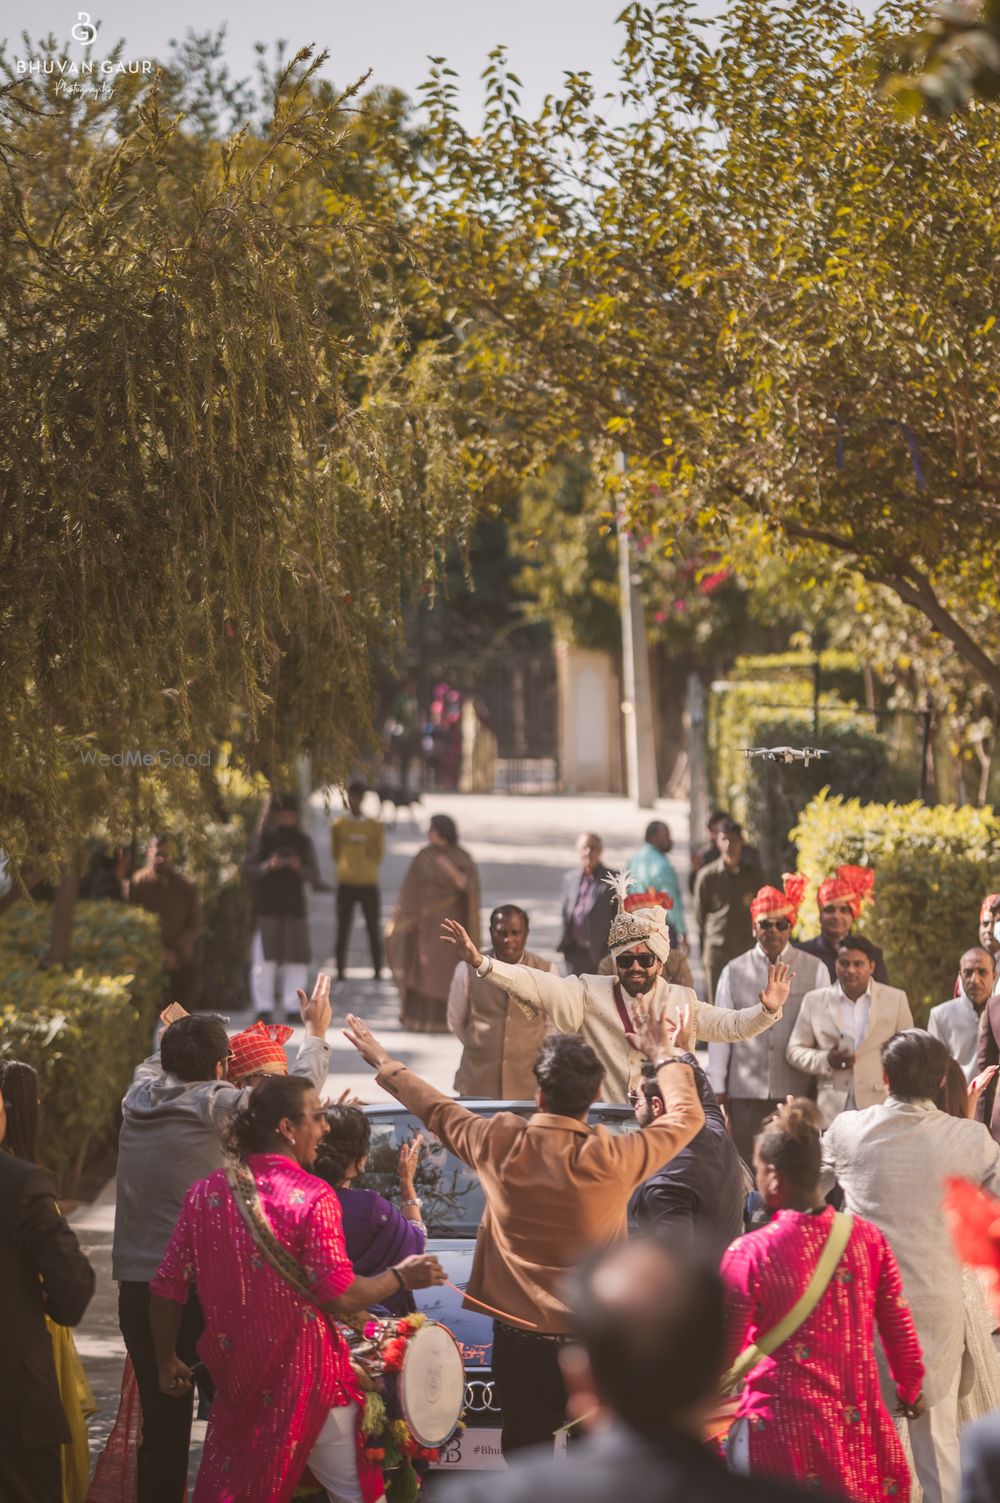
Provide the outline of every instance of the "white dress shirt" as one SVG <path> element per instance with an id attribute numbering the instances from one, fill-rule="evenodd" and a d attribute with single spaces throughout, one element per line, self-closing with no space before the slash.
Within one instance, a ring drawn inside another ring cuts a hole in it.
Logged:
<path id="1" fill-rule="evenodd" d="M 841 1001 L 842 1030 L 845 1040 L 852 1040 L 855 1053 L 867 1031 L 871 1004 L 871 985 L 854 1001 L 847 997 L 842 985 L 838 980 L 837 987 Z M 847 1109 L 854 1110 L 856 1106 L 853 1077 L 853 1072 L 848 1092 Z"/>

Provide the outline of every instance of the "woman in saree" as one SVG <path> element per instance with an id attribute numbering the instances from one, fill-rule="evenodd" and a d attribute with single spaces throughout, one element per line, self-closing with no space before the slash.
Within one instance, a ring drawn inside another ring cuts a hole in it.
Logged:
<path id="1" fill-rule="evenodd" d="M 401 998 L 401 1026 L 416 1032 L 447 1033 L 447 998 L 456 963 L 450 946 L 440 944 L 441 921 L 451 918 L 464 925 L 478 946 L 480 925 L 480 888 L 477 868 L 471 855 L 459 845 L 456 822 L 441 813 L 431 818 L 427 845 L 415 856 L 405 878 L 387 934 L 387 955 Z"/>
<path id="2" fill-rule="evenodd" d="M 318 1149 L 314 1172 L 334 1188 L 341 1208 L 344 1238 L 348 1257 L 357 1275 L 374 1276 L 409 1255 L 425 1251 L 427 1236 L 419 1201 L 415 1194 L 414 1177 L 424 1139 L 420 1134 L 400 1149 L 398 1163 L 401 1210 L 373 1190 L 352 1188 L 352 1182 L 364 1173 L 370 1146 L 371 1122 L 364 1112 L 352 1105 L 338 1104 L 327 1109 L 329 1130 Z M 401 1316 L 414 1312 L 416 1305 L 410 1292 L 401 1289 L 380 1303 L 393 1314 Z"/>
<path id="3" fill-rule="evenodd" d="M 344 1248 L 339 1204 L 333 1190 L 309 1171 L 327 1127 L 325 1110 L 313 1086 L 302 1077 L 272 1076 L 256 1084 L 247 1103 L 230 1117 L 226 1142 L 231 1164 L 191 1186 L 151 1289 L 151 1320 L 162 1391 L 180 1396 L 191 1388 L 191 1371 L 176 1353 L 176 1337 L 190 1284 L 196 1284 L 207 1322 L 197 1350 L 216 1386 L 193 1503 L 288 1503 L 306 1467 L 335 1503 L 382 1503 L 382 1474 L 365 1459 L 359 1438 L 363 1401 L 336 1318 L 346 1319 L 395 1292 L 443 1283 L 445 1275 L 436 1257 L 411 1255 L 375 1278 L 356 1277 Z"/>
<path id="4" fill-rule="evenodd" d="M 790 1480 L 861 1503 L 891 1498 L 906 1503 L 910 1492 L 909 1472 L 893 1421 L 882 1399 L 873 1337 L 877 1326 L 897 1393 L 900 1413 L 915 1414 L 922 1409 L 923 1360 L 895 1258 L 881 1230 L 856 1216 L 839 1226 L 841 1251 L 811 1309 L 787 1338 L 751 1366 L 727 1449 L 732 1470 Z M 829 1240 L 836 1246 L 833 1209 L 820 1194 L 820 1117 L 815 1104 L 801 1098 L 781 1106 L 755 1139 L 754 1160 L 758 1189 L 775 1217 L 765 1226 L 734 1241 L 720 1268 L 726 1289 L 729 1362 L 768 1336 L 806 1293 Z"/>

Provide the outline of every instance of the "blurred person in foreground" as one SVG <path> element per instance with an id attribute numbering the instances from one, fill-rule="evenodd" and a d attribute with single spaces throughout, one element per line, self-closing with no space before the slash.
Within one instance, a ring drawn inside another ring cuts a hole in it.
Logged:
<path id="1" fill-rule="evenodd" d="M 706 1419 L 713 1409 L 723 1367 L 725 1339 L 722 1284 L 712 1268 L 660 1240 L 642 1239 L 606 1250 L 572 1280 L 564 1295 L 571 1311 L 575 1341 L 562 1349 L 561 1360 L 573 1419 L 589 1432 L 562 1457 L 552 1459 L 539 1449 L 516 1459 L 506 1472 L 463 1487 L 461 1503 L 605 1503 L 616 1498 L 633 1497 L 655 1503 L 790 1503 L 807 1495 L 779 1481 L 731 1475 L 702 1438 Z M 812 1490 L 808 1495 L 821 1501 L 826 1495 Z"/>
<path id="2" fill-rule="evenodd" d="M 957 1175 L 945 1182 L 945 1208 L 957 1254 L 976 1274 L 981 1273 L 990 1287 L 993 1310 L 992 1325 L 1000 1321 L 1000 1198 Z M 995 1408 L 964 1428 L 961 1437 L 961 1464 L 960 1503 L 994 1503 L 1000 1495 L 1000 1410 Z"/>
<path id="3" fill-rule="evenodd" d="M 395 1292 L 443 1283 L 445 1274 L 435 1256 L 409 1256 L 374 1278 L 357 1277 L 345 1252 L 339 1203 L 334 1191 L 312 1172 L 318 1144 L 327 1131 L 326 1111 L 313 1084 L 301 1077 L 278 1076 L 260 1081 L 230 1117 L 226 1130 L 227 1164 L 191 1187 L 151 1286 L 150 1318 L 160 1387 L 168 1402 L 189 1403 L 193 1376 L 176 1349 L 184 1308 L 195 1285 L 207 1320 L 196 1349 L 216 1386 L 193 1503 L 288 1503 L 306 1466 L 329 1496 L 344 1503 L 380 1503 L 384 1496 L 381 1471 L 366 1458 L 360 1427 L 365 1401 L 351 1366 L 348 1345 L 335 1324 Z"/>
<path id="4" fill-rule="evenodd" d="M 478 1174 L 486 1202 L 465 1297 L 468 1308 L 482 1307 L 494 1315 L 493 1377 L 503 1418 L 502 1446 L 505 1457 L 523 1447 L 550 1442 L 566 1418 L 566 1393 L 559 1360 L 572 1326 L 563 1291 L 565 1275 L 599 1248 L 627 1235 L 627 1207 L 633 1191 L 693 1139 L 705 1121 L 690 1067 L 675 1057 L 672 1041 L 678 1025 L 669 1020 L 663 1003 L 637 1009 L 633 1043 L 654 1065 L 665 1111 L 641 1133 L 616 1134 L 588 1124 L 589 1109 L 601 1091 L 602 1066 L 594 1051 L 578 1036 L 552 1036 L 545 1039 L 535 1066 L 537 1111 L 528 1119 L 508 1111 L 484 1118 L 440 1092 L 392 1057 L 361 1020 L 350 1015 L 346 1035 L 377 1073 L 378 1083 L 411 1110 L 445 1146 Z"/>
<path id="5" fill-rule="evenodd" d="M 45 1317 L 61 1327 L 78 1325 L 95 1290 L 95 1274 L 55 1201 L 55 1184 L 35 1163 L 30 1116 L 30 1081 L 24 1077 L 0 1085 L 0 1237 L 0 1328 L 3 1337 L 0 1369 L 0 1498 L 5 1503 L 61 1503 L 63 1496 L 62 1447 L 72 1444 L 72 1434 L 60 1390 L 52 1340 Z M 6 1095 L 13 1097 L 15 1121 L 13 1147 L 30 1150 L 30 1158 L 13 1153 L 6 1143 L 8 1129 Z M 5 1062 L 5 1075 L 15 1062 Z"/>

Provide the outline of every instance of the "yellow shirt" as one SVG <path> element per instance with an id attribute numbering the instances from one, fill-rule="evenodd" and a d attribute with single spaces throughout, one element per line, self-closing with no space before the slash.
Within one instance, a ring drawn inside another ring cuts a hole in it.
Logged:
<path id="1" fill-rule="evenodd" d="M 331 822 L 331 849 L 336 868 L 337 883 L 349 886 L 377 886 L 379 869 L 384 853 L 384 828 L 379 820 L 347 813 Z"/>

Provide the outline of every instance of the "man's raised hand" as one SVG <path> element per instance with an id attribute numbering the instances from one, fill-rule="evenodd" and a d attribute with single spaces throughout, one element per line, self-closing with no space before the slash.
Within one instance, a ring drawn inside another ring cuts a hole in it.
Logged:
<path id="1" fill-rule="evenodd" d="M 770 1013 L 780 1012 L 787 1000 L 794 974 L 788 965 L 780 962 L 769 966 L 767 986 L 759 995 L 760 1004 Z"/>
<path id="2" fill-rule="evenodd" d="M 344 1031 L 344 1037 L 353 1045 L 372 1068 L 379 1070 L 391 1057 L 389 1053 L 362 1020 L 354 1014 L 349 1014 L 347 1018 L 348 1027 Z"/>
<path id="3" fill-rule="evenodd" d="M 632 1011 L 636 1024 L 635 1031 L 626 1035 L 631 1045 L 653 1062 L 674 1055 L 674 1039 L 677 1029 L 676 1024 L 667 1017 L 665 1001 L 645 1003 L 635 999 L 632 1003 Z"/>
<path id="4" fill-rule="evenodd" d="M 457 949 L 459 959 L 478 969 L 483 964 L 483 956 L 474 944 L 464 927 L 455 920 L 445 919 L 441 924 L 440 939 L 452 945 Z"/>
<path id="5" fill-rule="evenodd" d="M 320 973 L 316 981 L 311 998 L 307 998 L 304 991 L 298 990 L 297 994 L 302 1018 L 307 1034 L 323 1039 L 332 1021 L 333 1013 L 330 998 L 331 977 L 327 974 Z"/>

